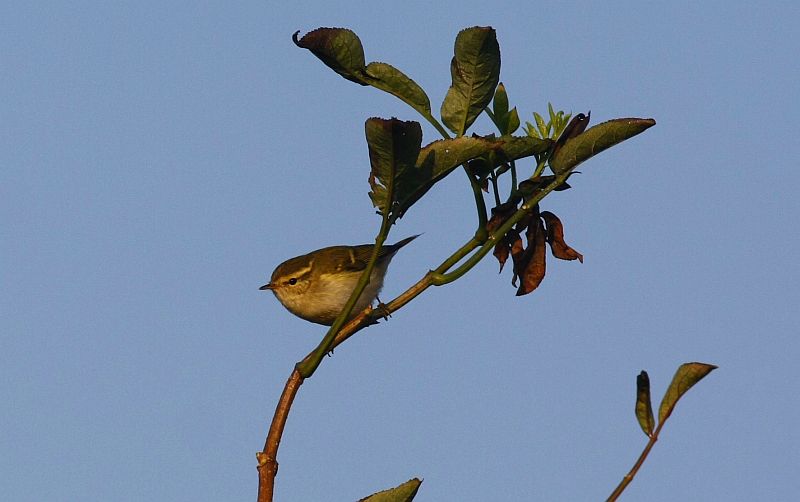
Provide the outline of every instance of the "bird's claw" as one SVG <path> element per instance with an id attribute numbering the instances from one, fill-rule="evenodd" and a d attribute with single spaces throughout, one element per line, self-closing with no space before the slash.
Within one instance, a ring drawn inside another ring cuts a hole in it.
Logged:
<path id="1" fill-rule="evenodd" d="M 387 320 L 391 317 L 391 313 L 388 308 L 386 304 L 384 304 L 378 297 L 377 299 L 378 303 L 374 310 L 377 314 L 385 320 Z"/>

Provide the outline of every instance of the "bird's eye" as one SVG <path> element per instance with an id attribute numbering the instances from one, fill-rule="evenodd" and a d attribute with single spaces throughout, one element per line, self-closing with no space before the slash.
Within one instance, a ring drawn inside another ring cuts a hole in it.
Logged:
<path id="1" fill-rule="evenodd" d="M 297 279 L 295 278 L 290 278 L 287 284 L 294 285 L 297 283 Z"/>

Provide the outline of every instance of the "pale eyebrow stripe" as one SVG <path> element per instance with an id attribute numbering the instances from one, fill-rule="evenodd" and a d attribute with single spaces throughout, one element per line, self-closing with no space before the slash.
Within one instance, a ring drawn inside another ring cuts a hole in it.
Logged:
<path id="1" fill-rule="evenodd" d="M 313 264 L 313 260 L 308 266 L 301 269 L 297 270 L 295 274 L 293 274 L 293 277 L 298 277 L 298 278 L 307 274 L 311 272 Z"/>

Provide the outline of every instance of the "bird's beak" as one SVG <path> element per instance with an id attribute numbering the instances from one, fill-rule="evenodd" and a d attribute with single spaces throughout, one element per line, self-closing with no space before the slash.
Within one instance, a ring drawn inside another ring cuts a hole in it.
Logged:
<path id="1" fill-rule="evenodd" d="M 271 282 L 260 287 L 259 290 L 273 290 L 275 287 Z"/>

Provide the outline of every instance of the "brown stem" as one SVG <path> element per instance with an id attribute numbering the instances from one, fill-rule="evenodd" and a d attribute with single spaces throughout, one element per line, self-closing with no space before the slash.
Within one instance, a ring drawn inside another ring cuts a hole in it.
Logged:
<path id="1" fill-rule="evenodd" d="M 628 473 L 624 476 L 622 480 L 609 497 L 608 497 L 607 502 L 615 502 L 618 498 L 631 482 L 638 471 L 643 464 L 649 453 L 657 441 L 660 430 L 666 418 L 666 416 L 659 424 L 655 430 L 650 436 L 650 439 L 634 465 Z"/>
<path id="2" fill-rule="evenodd" d="M 293 400 L 304 379 L 298 369 L 299 365 L 316 356 L 314 350 L 295 366 L 285 386 L 276 408 L 263 451 L 257 453 L 259 480 L 258 502 L 273 502 L 274 480 L 278 470 L 277 453 L 283 432 Z M 425 274 L 419 281 L 393 300 L 377 309 L 368 307 L 344 325 L 335 336 L 330 347 L 331 352 L 355 333 L 368 326 L 376 323 L 379 318 L 386 316 L 400 309 L 433 284 L 433 276 L 444 272 L 481 243 L 474 237 L 438 268 Z M 500 228 L 495 233 L 505 232 L 509 229 Z M 550 191 L 541 193 L 540 199 Z M 499 238 L 496 234 L 493 239 Z M 525 211 L 524 207 L 519 211 Z"/>
<path id="3" fill-rule="evenodd" d="M 400 309 L 430 286 L 430 274 L 426 274 L 424 277 L 392 301 L 378 309 L 368 307 L 343 327 L 336 336 L 332 347 L 335 348 L 357 332 L 366 327 L 375 323 L 377 319 L 383 316 L 388 315 Z"/>
<path id="4" fill-rule="evenodd" d="M 296 367 L 288 379 L 278 403 L 270 427 L 263 451 L 257 453 L 259 479 L 258 502 L 273 502 L 274 482 L 278 470 L 277 453 L 291 406 L 300 386 L 304 380 Z M 370 307 L 361 312 L 346 324 L 342 328 L 337 334 L 332 345 L 332 350 L 358 331 L 374 323 L 377 317 L 394 312 L 403 306 L 431 285 L 428 273 L 423 278 L 414 285 L 381 309 L 376 311 Z M 313 356 L 314 350 L 306 356 L 305 360 Z"/>
<path id="5" fill-rule="evenodd" d="M 258 502 L 273 502 L 274 481 L 278 470 L 277 453 L 290 408 L 300 386 L 304 380 L 296 368 L 290 376 L 285 386 L 276 408 L 263 451 L 256 454 L 258 462 L 259 481 L 258 496 Z"/>
<path id="6" fill-rule="evenodd" d="M 276 408 L 269 430 L 263 451 L 257 453 L 259 479 L 258 502 L 273 502 L 274 482 L 278 470 L 277 453 L 291 406 L 296 395 L 304 379 L 297 368 L 295 367 L 286 383 Z M 333 349 L 361 328 L 366 327 L 370 323 L 364 322 L 372 311 L 369 307 L 345 325 L 339 332 L 334 340 L 332 347 Z M 314 350 L 305 357 L 304 361 L 314 356 Z"/>

